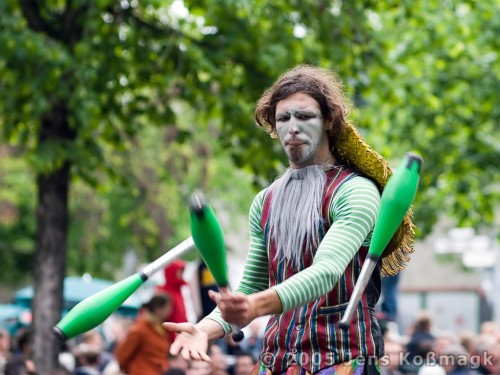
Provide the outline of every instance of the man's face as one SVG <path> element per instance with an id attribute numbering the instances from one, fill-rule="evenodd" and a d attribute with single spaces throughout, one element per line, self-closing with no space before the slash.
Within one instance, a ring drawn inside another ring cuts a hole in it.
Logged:
<path id="1" fill-rule="evenodd" d="M 276 131 L 290 162 L 291 167 L 295 168 L 299 168 L 315 164 L 320 164 L 328 160 L 329 154 L 328 139 L 319 103 L 309 95 L 304 93 L 298 92 L 278 102 L 276 108 Z"/>

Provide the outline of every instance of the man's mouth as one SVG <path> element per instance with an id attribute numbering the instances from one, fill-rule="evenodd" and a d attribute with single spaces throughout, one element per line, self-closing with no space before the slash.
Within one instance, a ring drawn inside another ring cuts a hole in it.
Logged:
<path id="1" fill-rule="evenodd" d="M 286 142 L 287 145 L 292 146 L 299 146 L 304 144 L 304 142 L 296 141 L 290 141 Z"/>

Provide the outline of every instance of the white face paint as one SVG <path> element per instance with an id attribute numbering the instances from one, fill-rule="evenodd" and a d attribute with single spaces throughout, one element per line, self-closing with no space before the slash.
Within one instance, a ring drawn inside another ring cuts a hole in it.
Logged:
<path id="1" fill-rule="evenodd" d="M 319 103 L 309 95 L 304 93 L 298 92 L 278 102 L 276 108 L 276 131 L 290 162 L 291 168 L 299 168 L 310 165 L 317 164 L 321 164 L 327 160 L 329 156 L 329 150 L 328 139 Z"/>

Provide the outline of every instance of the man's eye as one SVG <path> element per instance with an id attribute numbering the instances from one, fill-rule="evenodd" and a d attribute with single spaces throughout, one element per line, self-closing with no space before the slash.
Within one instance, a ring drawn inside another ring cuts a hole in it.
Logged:
<path id="1" fill-rule="evenodd" d="M 306 121 L 313 118 L 314 117 L 316 116 L 309 114 L 298 114 L 297 113 L 296 118 L 303 121 Z"/>
<path id="2" fill-rule="evenodd" d="M 289 120 L 290 118 L 290 116 L 288 115 L 284 116 L 280 116 L 277 118 L 277 122 L 285 122 Z"/>

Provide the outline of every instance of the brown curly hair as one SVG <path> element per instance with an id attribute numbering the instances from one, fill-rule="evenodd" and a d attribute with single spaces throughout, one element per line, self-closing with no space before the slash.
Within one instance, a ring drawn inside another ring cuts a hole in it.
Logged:
<path id="1" fill-rule="evenodd" d="M 275 83 L 263 93 L 256 106 L 255 117 L 257 124 L 265 129 L 273 138 L 277 137 L 275 125 L 276 121 L 275 115 L 277 103 L 294 93 L 301 92 L 309 95 L 318 102 L 323 116 L 326 122 L 327 128 L 331 125 L 329 133 L 330 145 L 332 145 L 331 138 L 345 127 L 347 116 L 350 110 L 350 106 L 344 95 L 344 87 L 342 82 L 336 74 L 326 69 L 310 65 L 298 65 L 281 75 Z"/>

